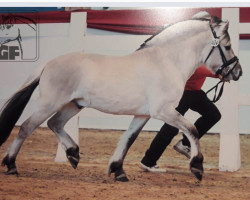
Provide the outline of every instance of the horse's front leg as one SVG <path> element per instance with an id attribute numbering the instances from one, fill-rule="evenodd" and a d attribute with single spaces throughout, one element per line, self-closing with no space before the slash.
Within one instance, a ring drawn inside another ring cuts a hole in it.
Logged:
<path id="1" fill-rule="evenodd" d="M 161 112 L 160 114 L 156 114 L 154 117 L 155 118 L 163 120 L 164 122 L 169 124 L 183 131 L 184 135 L 185 134 L 190 141 L 191 147 L 190 170 L 195 176 L 198 180 L 202 180 L 203 170 L 203 156 L 200 149 L 199 138 L 199 134 L 196 128 L 192 123 L 187 120 L 179 113 L 174 109 L 170 109 L 165 112 Z"/>
<path id="2" fill-rule="evenodd" d="M 124 182 L 128 181 L 128 179 L 123 169 L 123 162 L 126 155 L 129 149 L 139 134 L 141 130 L 147 122 L 149 119 L 149 117 L 135 116 L 130 124 L 129 129 L 123 133 L 113 155 L 110 159 L 108 167 L 108 175 L 112 174 L 110 173 L 115 173 L 115 180 Z"/>

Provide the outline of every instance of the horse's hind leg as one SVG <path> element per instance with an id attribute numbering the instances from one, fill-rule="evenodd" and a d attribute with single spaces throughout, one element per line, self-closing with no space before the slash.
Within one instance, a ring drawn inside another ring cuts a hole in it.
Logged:
<path id="1" fill-rule="evenodd" d="M 60 142 L 66 151 L 66 155 L 72 166 L 75 169 L 77 166 L 80 158 L 79 153 L 79 148 L 72 138 L 68 135 L 64 129 L 65 124 L 74 116 L 81 111 L 82 107 L 76 106 L 78 105 L 73 102 L 71 102 L 66 105 L 53 116 L 47 123 L 49 128 L 56 134 L 59 139 Z"/>
<path id="2" fill-rule="evenodd" d="M 19 151 L 23 143 L 28 136 L 30 136 L 33 131 L 49 117 L 56 111 L 56 106 L 46 104 L 40 105 L 37 109 L 21 126 L 19 132 L 17 136 L 12 143 L 7 153 L 2 162 L 3 167 L 4 166 L 6 165 L 8 169 L 7 174 L 18 174 L 15 163 L 16 158 Z"/>
<path id="3" fill-rule="evenodd" d="M 135 116 L 130 125 L 129 129 L 126 131 L 124 133 L 121 137 L 119 142 L 116 148 L 114 153 L 109 162 L 108 169 L 108 175 L 112 174 L 110 173 L 115 173 L 115 180 L 124 182 L 129 180 L 128 179 L 123 169 L 123 162 L 126 155 L 130 147 L 133 143 L 139 134 L 141 130 L 147 122 L 150 119 L 147 117 L 143 117 Z"/>

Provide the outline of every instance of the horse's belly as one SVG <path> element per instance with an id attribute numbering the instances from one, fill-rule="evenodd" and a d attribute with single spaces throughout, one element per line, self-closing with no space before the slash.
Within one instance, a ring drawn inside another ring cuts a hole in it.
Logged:
<path id="1" fill-rule="evenodd" d="M 149 115 L 149 110 L 145 101 L 144 102 L 142 98 L 137 99 L 136 97 L 132 98 L 126 97 L 128 98 L 122 97 L 118 97 L 118 96 L 114 94 L 114 96 L 109 98 L 105 98 L 104 96 L 100 96 L 98 97 L 95 95 L 87 96 L 89 97 L 82 100 L 78 100 L 78 104 L 87 107 L 93 108 L 106 113 L 122 115 Z"/>
<path id="2" fill-rule="evenodd" d="M 111 104 L 109 105 L 103 105 L 105 106 L 99 105 L 90 105 L 89 107 L 96 109 L 102 112 L 113 114 L 122 115 L 135 115 L 148 116 L 149 114 L 148 110 L 143 107 L 144 106 L 137 107 L 129 106 L 129 103 L 127 106 L 119 104 Z"/>

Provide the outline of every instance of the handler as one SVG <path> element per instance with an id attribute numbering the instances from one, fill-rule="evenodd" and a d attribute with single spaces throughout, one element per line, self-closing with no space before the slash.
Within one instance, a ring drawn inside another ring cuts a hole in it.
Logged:
<path id="1" fill-rule="evenodd" d="M 198 131 L 200 138 L 212 127 L 221 119 L 221 115 L 214 103 L 209 100 L 205 92 L 201 89 L 207 77 L 222 78 L 220 75 L 216 76 L 209 71 L 205 66 L 200 66 L 194 73 L 187 82 L 184 91 L 183 95 L 176 110 L 182 115 L 183 115 L 190 109 L 198 113 L 202 116 L 194 123 Z M 170 143 L 174 137 L 178 134 L 179 130 L 171 125 L 165 123 L 155 137 L 152 142 L 149 148 L 146 152 L 145 155 L 141 161 L 140 166 L 144 171 L 155 172 L 166 172 L 166 170 L 158 167 L 157 164 L 157 160 L 159 159 L 166 148 Z M 179 141 L 174 145 L 174 149 L 188 158 L 190 158 L 190 145 L 189 141 L 185 135 L 183 135 L 183 139 Z"/>

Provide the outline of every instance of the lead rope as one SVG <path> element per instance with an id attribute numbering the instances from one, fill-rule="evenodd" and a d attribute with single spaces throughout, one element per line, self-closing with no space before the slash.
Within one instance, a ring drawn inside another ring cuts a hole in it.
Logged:
<path id="1" fill-rule="evenodd" d="M 222 81 L 220 81 L 213 87 L 206 92 L 207 95 L 208 93 L 215 89 L 215 93 L 213 99 L 214 100 L 209 100 L 214 103 L 218 101 L 221 97 L 223 92 L 224 84 L 225 82 L 221 80 Z M 221 88 L 220 86 L 220 91 L 219 92 L 217 97 L 216 95 L 219 84 L 221 84 L 222 82 Z"/>
<path id="2" fill-rule="evenodd" d="M 214 103 L 218 101 L 221 97 L 223 92 L 224 87 L 224 83 L 226 83 L 222 80 L 220 81 L 213 87 L 206 92 L 206 94 L 207 94 L 213 90 L 214 88 L 215 90 L 215 92 L 214 97 L 212 101 L 210 99 L 210 101 Z M 236 66 L 238 63 L 238 59 L 239 58 L 235 57 L 233 58 L 227 62 L 231 62 L 231 60 L 236 59 L 236 63 L 235 64 L 226 75 L 223 76 L 223 78 L 227 77 L 233 70 Z M 220 83 L 222 83 L 218 96 L 216 98 L 216 94 L 218 87 Z M 233 62 L 235 62 L 234 60 Z"/>

